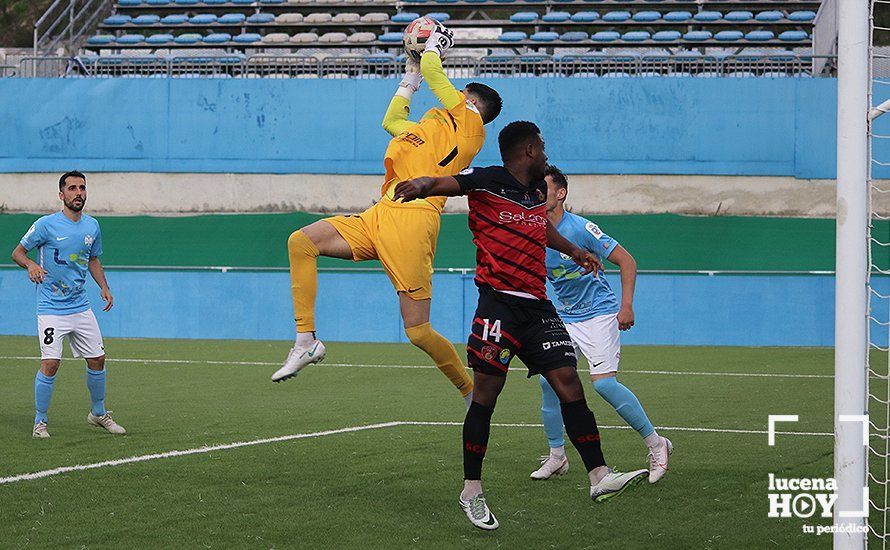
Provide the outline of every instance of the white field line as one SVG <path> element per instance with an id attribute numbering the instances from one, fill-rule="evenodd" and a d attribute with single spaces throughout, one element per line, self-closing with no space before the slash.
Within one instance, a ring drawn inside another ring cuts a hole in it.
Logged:
<path id="1" fill-rule="evenodd" d="M 381 423 L 365 425 L 308 433 L 297 434 L 232 443 L 206 446 L 196 448 L 156 453 L 81 465 L 66 466 L 30 473 L 4 477 L 0 477 L 0 485 L 39 479 L 72 472 L 83 471 L 176 457 L 210 453 L 218 451 L 297 440 L 322 437 L 332 435 L 401 426 L 447 426 L 451 427 L 462 426 L 464 422 L 434 421 L 393 421 Z M 668 432 L 673 431 L 699 432 L 729 434 L 744 434 L 767 435 L 768 431 L 712 428 L 676 427 L 657 426 L 657 429 Z M 493 423 L 492 427 L 517 427 L 542 428 L 543 424 L 527 423 Z M 781 435 L 812 436 L 832 436 L 835 434 L 820 432 L 775 432 Z M 630 429 L 630 426 L 599 426 L 603 429 Z"/>
<path id="2" fill-rule="evenodd" d="M 647 370 L 621 369 L 621 373 L 656 375 L 695 376 L 716 376 L 770 378 L 833 379 L 834 375 L 812 374 L 776 373 L 703 372 L 692 371 Z M 172 359 L 108 358 L 107 363 L 174 364 L 215 365 L 238 366 L 280 366 L 281 362 L 237 361 L 227 361 Z M 411 365 L 344 363 L 322 363 L 319 368 L 332 367 L 371 368 L 394 369 L 437 369 L 431 365 Z M 40 361 L 40 357 L 10 356 L 0 356 L 0 360 Z M 527 372 L 525 367 L 512 367 L 508 370 Z"/>

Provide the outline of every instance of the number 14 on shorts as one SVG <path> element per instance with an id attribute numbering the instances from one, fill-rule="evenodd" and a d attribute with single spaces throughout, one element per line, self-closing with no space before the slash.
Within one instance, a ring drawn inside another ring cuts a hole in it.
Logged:
<path id="1" fill-rule="evenodd" d="M 486 317 L 483 321 L 483 330 L 482 339 L 487 341 L 491 335 L 491 341 L 499 343 L 502 335 L 501 332 L 501 320 L 497 319 L 492 322 Z"/>

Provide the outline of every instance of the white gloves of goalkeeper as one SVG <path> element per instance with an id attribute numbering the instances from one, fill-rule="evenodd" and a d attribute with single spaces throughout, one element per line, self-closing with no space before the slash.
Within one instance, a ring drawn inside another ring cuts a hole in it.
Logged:
<path id="1" fill-rule="evenodd" d="M 414 93 L 420 88 L 422 81 L 422 77 L 419 63 L 410 57 L 406 59 L 405 73 L 400 83 L 396 95 L 404 97 L 410 100 Z"/>
<path id="2" fill-rule="evenodd" d="M 432 32 L 426 42 L 424 52 L 434 51 L 438 54 L 440 58 L 444 59 L 446 51 L 454 45 L 453 35 L 452 31 L 440 23 L 436 25 L 436 30 Z"/>

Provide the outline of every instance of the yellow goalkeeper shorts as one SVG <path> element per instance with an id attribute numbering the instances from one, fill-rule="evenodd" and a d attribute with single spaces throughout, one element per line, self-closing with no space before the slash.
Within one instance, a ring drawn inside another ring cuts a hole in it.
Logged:
<path id="1" fill-rule="evenodd" d="M 332 225 L 351 247 L 354 262 L 379 259 L 397 292 L 405 292 L 411 299 L 418 300 L 430 299 L 432 292 L 433 261 L 440 227 L 440 213 L 428 204 L 400 204 L 383 197 L 382 200 L 359 215 L 335 216 L 324 220 Z"/>

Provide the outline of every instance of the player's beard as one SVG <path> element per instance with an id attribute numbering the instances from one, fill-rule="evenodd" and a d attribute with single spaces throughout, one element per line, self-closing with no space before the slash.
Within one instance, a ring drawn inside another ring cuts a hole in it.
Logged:
<path id="1" fill-rule="evenodd" d="M 67 208 L 75 212 L 81 212 L 86 203 L 85 199 L 81 199 L 79 202 L 75 200 L 70 201 L 65 201 L 64 203 Z"/>

